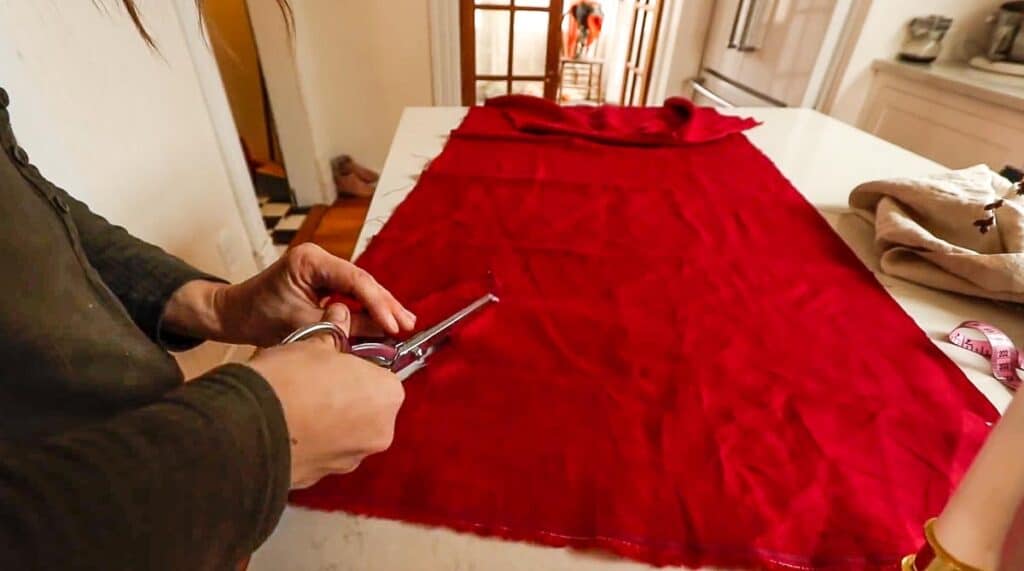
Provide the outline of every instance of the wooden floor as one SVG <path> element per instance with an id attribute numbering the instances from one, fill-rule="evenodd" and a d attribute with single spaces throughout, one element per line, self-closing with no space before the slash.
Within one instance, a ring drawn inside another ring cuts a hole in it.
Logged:
<path id="1" fill-rule="evenodd" d="M 329 206 L 319 205 L 312 208 L 291 244 L 292 246 L 305 242 L 314 241 L 332 253 L 346 259 L 350 259 L 370 204 L 370 198 L 344 197 Z"/>

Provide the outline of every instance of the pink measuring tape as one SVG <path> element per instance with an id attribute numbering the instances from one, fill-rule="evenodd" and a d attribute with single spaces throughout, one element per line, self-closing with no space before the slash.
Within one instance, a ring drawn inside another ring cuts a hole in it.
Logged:
<path id="1" fill-rule="evenodd" d="M 948 338 L 951 343 L 965 349 L 990 358 L 993 376 L 1013 392 L 1021 386 L 1022 380 L 1017 369 L 1024 369 L 1021 353 L 1015 346 L 1010 338 L 998 328 L 983 322 L 975 321 L 965 321 L 948 334 Z M 971 331 L 977 331 L 983 335 L 984 339 L 972 338 L 968 336 Z"/>

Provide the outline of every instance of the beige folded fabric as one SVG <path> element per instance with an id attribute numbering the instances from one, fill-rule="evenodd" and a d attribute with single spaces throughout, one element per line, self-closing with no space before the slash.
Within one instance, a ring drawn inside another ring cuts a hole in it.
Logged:
<path id="1" fill-rule="evenodd" d="M 869 182 L 854 188 L 848 200 L 854 212 L 875 224 L 876 243 L 882 251 L 881 268 L 886 273 L 928 286 L 980 297 L 1024 303 L 1024 196 L 1018 196 L 1018 187 L 984 165 L 917 179 L 898 179 Z"/>

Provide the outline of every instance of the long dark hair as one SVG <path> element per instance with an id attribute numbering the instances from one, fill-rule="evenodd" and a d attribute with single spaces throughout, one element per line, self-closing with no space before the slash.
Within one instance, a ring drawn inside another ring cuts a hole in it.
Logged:
<path id="1" fill-rule="evenodd" d="M 147 30 L 141 18 L 137 7 L 134 0 L 120 0 L 138 31 L 146 43 L 152 48 L 156 49 L 157 47 L 154 40 Z M 290 31 L 294 29 L 294 15 L 288 0 L 276 0 L 281 11 L 283 17 Z M 201 19 L 203 14 L 203 8 L 204 0 L 194 0 Z"/>

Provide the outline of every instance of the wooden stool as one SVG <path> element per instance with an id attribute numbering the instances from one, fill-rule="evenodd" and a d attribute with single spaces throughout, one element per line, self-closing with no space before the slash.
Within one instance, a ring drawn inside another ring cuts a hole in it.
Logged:
<path id="1" fill-rule="evenodd" d="M 584 101 L 590 101 L 600 104 L 604 102 L 603 91 L 603 60 L 582 58 L 578 59 L 561 58 L 559 72 L 559 85 L 557 97 L 558 102 L 562 102 L 563 92 L 565 88 L 586 90 Z M 571 81 L 567 73 L 572 75 Z"/>

